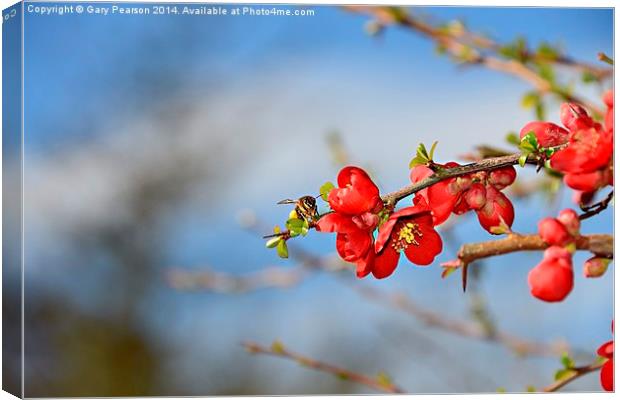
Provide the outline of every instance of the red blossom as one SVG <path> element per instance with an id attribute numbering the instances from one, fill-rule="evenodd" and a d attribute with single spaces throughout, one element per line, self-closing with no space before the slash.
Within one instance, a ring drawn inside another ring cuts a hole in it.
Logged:
<path id="1" fill-rule="evenodd" d="M 582 129 L 572 132 L 569 143 L 567 147 L 554 153 L 551 159 L 551 164 L 552 168 L 565 173 L 572 173 L 579 174 L 588 173 L 607 166 L 613 155 L 613 137 L 611 133 L 602 129 L 590 128 L 586 129 Z"/>
<path id="2" fill-rule="evenodd" d="M 600 379 L 601 385 L 605 391 L 614 391 L 613 375 L 614 365 L 613 361 L 614 357 L 614 341 L 612 340 L 599 347 L 597 354 L 602 357 L 608 359 L 603 365 L 601 369 L 600 375 Z M 613 320 L 612 322 L 612 333 L 613 331 Z"/>
<path id="3" fill-rule="evenodd" d="M 372 211 L 377 211 L 382 207 L 382 203 L 377 186 L 372 181 L 366 172 L 358 167 L 349 166 L 342 169 L 339 174 L 337 179 L 338 187 L 331 190 L 328 196 L 328 201 L 332 209 L 339 213 L 349 215 L 357 215 Z"/>
<path id="4" fill-rule="evenodd" d="M 596 124 L 583 107 L 576 103 L 563 103 L 560 108 L 560 118 L 564 126 L 571 131 L 575 131 L 581 129 L 588 129 L 596 126 Z"/>
<path id="5" fill-rule="evenodd" d="M 374 276 L 379 279 L 384 278 L 392 274 L 398 264 L 400 253 L 404 252 L 409 261 L 418 265 L 430 265 L 442 249 L 442 242 L 440 237 L 433 227 L 431 211 L 425 200 L 420 196 L 416 196 L 414 206 L 404 208 L 390 215 L 388 219 L 380 228 L 375 244 L 375 255 L 366 260 L 366 269 L 371 271 Z"/>
<path id="6" fill-rule="evenodd" d="M 556 218 L 547 217 L 539 221 L 538 226 L 539 234 L 544 242 L 552 246 L 564 246 L 573 241 L 573 238 L 563 224 Z"/>
<path id="7" fill-rule="evenodd" d="M 542 261 L 528 273 L 528 282 L 531 293 L 534 297 L 547 302 L 558 302 L 563 300 L 572 290 L 574 277 L 573 276 L 572 261 L 570 253 L 566 250 L 560 247 L 552 246 L 545 251 Z"/>
<path id="8" fill-rule="evenodd" d="M 529 132 L 534 132 L 538 142 L 543 147 L 554 147 L 565 143 L 568 141 L 570 134 L 567 130 L 551 122 L 544 122 L 534 121 L 527 124 L 521 129 L 520 134 L 521 138 L 525 137 Z"/>
<path id="9" fill-rule="evenodd" d="M 512 226 L 514 219 L 514 208 L 511 202 L 503 193 L 491 186 L 487 186 L 486 191 L 486 202 L 484 206 L 478 210 L 476 210 L 479 222 L 484 229 L 493 234 L 507 233 L 494 230 L 493 228 L 510 227 Z"/>
<path id="10" fill-rule="evenodd" d="M 441 181 L 417 193 L 424 198 L 431 207 L 434 225 L 438 225 L 446 221 L 452 213 L 459 215 L 471 210 L 476 210 L 482 227 L 491 233 L 499 233 L 492 228 L 503 226 L 510 228 L 514 219 L 514 209 L 509 199 L 499 191 L 513 183 L 516 178 L 516 170 L 511 165 L 488 172 L 482 171 Z M 433 171 L 429 167 L 423 166 L 413 168 L 410 175 L 412 182 L 416 183 L 432 175 Z M 452 168 L 460 165 L 453 161 L 439 167 L 444 168 Z"/>
<path id="11" fill-rule="evenodd" d="M 564 226 L 571 235 L 575 237 L 579 235 L 580 227 L 581 222 L 580 222 L 578 214 L 572 209 L 568 208 L 563 210 L 559 213 L 557 218 Z"/>
<path id="12" fill-rule="evenodd" d="M 583 270 L 585 278 L 596 278 L 602 276 L 606 271 L 611 261 L 611 260 L 605 258 L 595 257 L 592 257 L 585 262 Z"/>
<path id="13" fill-rule="evenodd" d="M 334 212 L 324 215 L 316 224 L 317 231 L 326 232 L 337 232 L 336 248 L 341 258 L 348 262 L 356 262 L 366 259 L 372 251 L 374 242 L 373 233 L 380 218 L 374 213 L 381 209 L 382 203 L 377 187 L 362 169 L 355 167 L 344 167 L 338 175 L 338 182 L 339 188 L 332 189 L 328 196 L 328 201 Z M 366 276 L 370 271 L 366 270 L 364 265 L 358 265 L 357 275 L 361 277 Z"/>

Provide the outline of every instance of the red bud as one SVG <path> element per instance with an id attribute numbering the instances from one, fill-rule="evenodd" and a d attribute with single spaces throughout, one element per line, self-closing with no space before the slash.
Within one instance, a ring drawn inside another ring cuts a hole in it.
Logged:
<path id="1" fill-rule="evenodd" d="M 543 122 L 535 121 L 527 124 L 520 130 L 520 137 L 522 138 L 532 131 L 533 131 L 537 138 L 539 145 L 543 147 L 551 147 L 560 145 L 566 143 L 569 139 L 570 133 L 565 129 L 551 122 Z"/>
<path id="2" fill-rule="evenodd" d="M 556 247 L 551 247 L 545 253 L 543 260 L 528 273 L 528 282 L 530 289 L 532 295 L 541 300 L 549 302 L 556 302 L 561 301 L 572 291 L 574 279 L 570 255 L 566 250 Z"/>
<path id="3" fill-rule="evenodd" d="M 491 171 L 489 175 L 488 182 L 494 186 L 499 190 L 501 190 L 510 185 L 515 181 L 516 177 L 516 171 L 513 166 L 506 167 Z"/>
<path id="4" fill-rule="evenodd" d="M 563 209 L 559 214 L 557 218 L 564 226 L 567 230 L 572 236 L 578 236 L 580 228 L 580 222 L 578 214 L 574 210 L 570 209 Z"/>
<path id="5" fill-rule="evenodd" d="M 538 226 L 539 235 L 540 235 L 544 242 L 552 246 L 565 246 L 573 240 L 571 236 L 564 225 L 554 218 L 547 217 L 539 221 Z"/>
<path id="6" fill-rule="evenodd" d="M 585 109 L 580 105 L 576 103 L 562 103 L 560 111 L 560 118 L 564 126 L 568 128 L 571 131 L 575 131 L 581 129 L 586 129 L 590 128 L 594 126 L 594 122 Z"/>

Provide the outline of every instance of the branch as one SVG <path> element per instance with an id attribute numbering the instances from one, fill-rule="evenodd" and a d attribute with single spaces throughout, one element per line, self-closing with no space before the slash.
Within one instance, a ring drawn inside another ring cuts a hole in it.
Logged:
<path id="1" fill-rule="evenodd" d="M 419 33 L 431 39 L 456 58 L 469 64 L 486 66 L 487 68 L 515 76 L 529 83 L 540 93 L 553 93 L 568 101 L 574 101 L 582 104 L 598 115 L 604 115 L 600 108 L 584 99 L 578 98 L 558 88 L 524 63 L 514 60 L 507 60 L 476 51 L 470 45 L 498 53 L 502 46 L 486 38 L 472 34 L 463 30 L 458 35 L 430 25 L 398 8 L 391 7 L 354 6 L 342 6 L 346 10 L 357 13 L 370 15 L 382 26 L 397 25 Z M 525 59 L 536 62 L 551 62 L 588 71 L 600 79 L 613 75 L 613 70 L 608 68 L 603 69 L 589 64 L 575 61 L 567 57 L 545 58 L 529 52 L 520 55 Z"/>
<path id="2" fill-rule="evenodd" d="M 510 234 L 506 237 L 498 240 L 467 244 L 463 245 L 458 252 L 458 259 L 456 260 L 461 266 L 465 266 L 477 260 L 519 251 L 528 251 L 545 250 L 548 246 L 539 235 L 534 234 L 526 235 Z M 579 250 L 587 250 L 598 256 L 608 258 L 613 258 L 613 236 L 609 234 L 593 234 L 578 237 L 576 241 L 576 248 Z"/>
<path id="3" fill-rule="evenodd" d="M 382 373 L 377 375 L 377 377 L 372 377 L 355 372 L 301 355 L 293 352 L 287 349 L 279 342 L 274 342 L 270 349 L 255 343 L 250 342 L 246 342 L 241 344 L 249 353 L 270 355 L 288 359 L 298 362 L 301 365 L 308 368 L 325 372 L 344 380 L 349 380 L 366 386 L 374 389 L 380 392 L 393 393 L 393 394 L 405 392 L 390 381 L 389 377 Z"/>
<path id="4" fill-rule="evenodd" d="M 480 324 L 473 322 L 446 318 L 442 315 L 420 307 L 409 299 L 406 295 L 398 293 L 391 294 L 380 291 L 367 286 L 353 286 L 355 290 L 368 299 L 396 308 L 418 319 L 427 325 L 436 328 L 461 336 L 503 345 L 521 356 L 560 356 L 570 350 L 568 345 L 562 342 L 546 343 L 535 342 L 520 338 L 504 331 L 489 331 Z M 586 352 L 579 351 L 580 355 Z"/>
<path id="5" fill-rule="evenodd" d="M 583 376 L 595 371 L 599 370 L 603 364 L 599 360 L 589 365 L 578 367 L 572 368 L 572 372 L 566 376 L 543 388 L 541 391 L 546 392 L 553 392 L 557 391 L 561 388 L 573 381 Z"/>
<path id="6" fill-rule="evenodd" d="M 584 220 L 596 215 L 605 210 L 609 205 L 613 199 L 614 191 L 612 190 L 607 196 L 606 198 L 599 202 L 589 206 L 581 206 L 581 210 L 585 212 L 579 216 L 579 220 Z"/>
<path id="7" fill-rule="evenodd" d="M 382 200 L 388 205 L 394 205 L 400 200 L 410 195 L 415 193 L 443 180 L 481 171 L 489 171 L 518 164 L 521 153 L 516 153 L 503 156 L 488 158 L 468 164 L 452 168 L 440 169 L 432 175 L 426 178 L 421 181 L 407 186 L 394 192 L 382 196 Z M 529 164 L 533 164 L 537 165 L 541 162 L 535 154 L 531 154 L 526 161 Z M 563 146 L 552 148 L 556 150 L 565 147 Z"/>

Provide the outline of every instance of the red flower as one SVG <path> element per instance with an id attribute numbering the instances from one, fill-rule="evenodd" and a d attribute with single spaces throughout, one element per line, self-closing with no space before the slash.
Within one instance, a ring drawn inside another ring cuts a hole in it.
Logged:
<path id="1" fill-rule="evenodd" d="M 568 208 L 563 210 L 559 213 L 557 218 L 565 227 L 570 234 L 575 237 L 579 235 L 580 226 L 580 222 L 578 214 L 573 210 Z"/>
<path id="2" fill-rule="evenodd" d="M 564 126 L 565 126 L 571 131 L 575 131 L 581 129 L 586 129 L 598 126 L 597 125 L 588 114 L 586 110 L 580 105 L 576 103 L 562 103 L 560 110 L 560 118 Z"/>
<path id="3" fill-rule="evenodd" d="M 594 256 L 587 260 L 584 264 L 583 272 L 586 278 L 596 278 L 602 276 L 606 271 L 611 261 L 610 259 L 602 258 Z"/>
<path id="4" fill-rule="evenodd" d="M 502 193 L 493 186 L 487 186 L 486 191 L 486 202 L 484 206 L 478 210 L 476 210 L 479 222 L 484 229 L 493 234 L 501 233 L 494 230 L 493 228 L 505 226 L 509 228 L 511 227 L 514 220 L 514 209 L 510 200 Z"/>
<path id="5" fill-rule="evenodd" d="M 512 165 L 488 172 L 482 171 L 471 174 L 443 180 L 417 193 L 426 200 L 432 211 L 434 225 L 438 225 L 446 221 L 451 213 L 462 214 L 470 210 L 476 210 L 481 226 L 491 233 L 497 233 L 492 228 L 502 225 L 502 221 L 510 228 L 514 219 L 514 210 L 509 199 L 499 191 L 514 183 L 516 172 Z M 412 169 L 410 176 L 413 183 L 417 183 L 433 174 L 432 170 L 425 166 L 418 166 Z M 454 162 L 450 162 L 440 167 L 445 168 L 453 168 L 460 165 Z"/>
<path id="6" fill-rule="evenodd" d="M 532 295 L 541 300 L 549 302 L 555 302 L 562 301 L 571 291 L 573 287 L 573 276 L 572 261 L 570 253 L 566 250 L 560 247 L 552 246 L 545 251 L 542 262 L 532 269 L 528 275 L 528 282 L 530 289 Z"/>
<path id="7" fill-rule="evenodd" d="M 346 261 L 358 263 L 357 277 L 365 277 L 370 271 L 359 261 L 366 259 L 373 250 L 373 232 L 377 225 L 379 220 L 378 216 L 374 213 L 381 209 L 383 204 L 379 195 L 379 190 L 364 171 L 356 167 L 345 167 L 339 172 L 338 179 L 339 188 L 332 189 L 328 196 L 328 201 L 334 212 L 325 215 L 317 222 L 316 230 L 323 232 L 337 232 L 336 249 L 341 258 Z"/>
<path id="8" fill-rule="evenodd" d="M 569 233 L 565 226 L 556 218 L 547 217 L 539 221 L 538 226 L 539 235 L 540 235 L 544 242 L 552 246 L 564 246 L 573 241 L 573 237 Z"/>
<path id="9" fill-rule="evenodd" d="M 328 196 L 328 201 L 332 209 L 339 213 L 349 215 L 358 215 L 372 211 L 376 212 L 381 209 L 383 203 L 379 195 L 379 190 L 364 170 L 353 166 L 349 166 L 342 169 L 338 176 L 337 182 L 339 187 L 331 190 Z"/>
<path id="10" fill-rule="evenodd" d="M 614 348 L 614 342 L 613 340 L 604 344 L 597 349 L 597 354 L 602 357 L 607 358 L 607 361 L 603 365 L 600 374 L 600 379 L 601 385 L 605 391 L 614 391 L 613 375 L 614 365 L 613 366 Z M 613 320 L 612 322 L 612 333 L 613 331 Z"/>
<path id="11" fill-rule="evenodd" d="M 530 132 L 534 132 L 538 142 L 543 147 L 554 147 L 565 143 L 568 141 L 570 134 L 567 130 L 551 122 L 544 122 L 534 121 L 525 125 L 520 132 L 520 137 L 522 138 Z"/>
<path id="12" fill-rule="evenodd" d="M 580 174 L 592 172 L 607 166 L 612 158 L 613 152 L 613 135 L 609 132 L 602 129 L 589 128 L 587 129 L 582 129 L 572 132 L 569 143 L 567 147 L 554 153 L 551 158 L 551 164 L 552 168 L 565 173 L 569 173 Z"/>
<path id="13" fill-rule="evenodd" d="M 442 242 L 440 236 L 434 229 L 430 208 L 421 196 L 416 196 L 415 201 L 416 205 L 402 209 L 390 215 L 387 221 L 380 227 L 375 246 L 375 256 L 368 260 L 367 269 L 371 270 L 374 276 L 379 279 L 384 278 L 392 274 L 398 264 L 400 253 L 404 252 L 408 260 L 417 265 L 430 265 L 442 249 Z"/>

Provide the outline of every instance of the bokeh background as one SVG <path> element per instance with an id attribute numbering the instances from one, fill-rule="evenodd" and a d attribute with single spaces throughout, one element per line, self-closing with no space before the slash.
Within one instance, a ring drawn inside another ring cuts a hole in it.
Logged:
<path id="1" fill-rule="evenodd" d="M 227 293 L 171 285 L 171 271 L 215 271 L 228 274 L 248 274 L 272 267 L 295 268 L 296 260 L 280 260 L 274 251 L 265 249 L 261 234 L 284 222 L 289 210 L 275 203 L 284 198 L 316 193 L 323 181 L 334 180 L 342 160 L 334 159 L 334 137 L 350 162 L 369 168 L 383 192 L 396 189 L 408 183 L 408 164 L 418 143 L 438 140 L 437 160 L 454 160 L 478 143 L 506 147 L 504 137 L 535 117 L 521 107 L 521 97 L 530 87 L 517 79 L 487 70 L 460 67 L 437 55 L 431 41 L 395 27 L 376 39 L 363 31 L 368 18 L 321 5 L 312 17 L 245 17 L 25 15 L 25 285 L 26 295 L 25 378 L 26 396 L 191 395 L 373 393 L 368 388 L 276 358 L 248 354 L 239 343 L 248 339 L 266 345 L 277 339 L 295 351 L 370 375 L 383 371 L 410 393 L 522 391 L 551 383 L 560 357 L 521 357 L 496 344 L 464 338 L 425 325 L 422 321 L 360 295 L 355 285 L 408 294 L 413 302 L 445 317 L 466 320 L 489 318 L 494 326 L 534 341 L 562 340 L 590 354 L 611 336 L 613 268 L 602 278 L 586 280 L 580 273 L 585 254 L 575 256 L 576 280 L 572 294 L 561 304 L 547 304 L 530 297 L 525 276 L 541 257 L 540 253 L 508 255 L 477 265 L 470 290 L 463 294 L 457 274 L 441 280 L 439 263 L 452 258 L 461 243 L 489 239 L 472 215 L 462 218 L 446 232 L 446 249 L 431 268 L 417 268 L 405 262 L 389 279 L 357 281 L 351 272 L 317 272 L 291 287 Z M 543 41 L 559 44 L 572 57 L 595 63 L 597 51 L 612 55 L 613 15 L 612 9 L 415 7 L 410 12 L 439 22 L 460 18 L 473 30 L 507 42 L 522 34 L 533 44 Z M 537 220 L 573 203 L 567 190 L 554 202 L 540 194 L 516 200 L 516 231 L 533 232 Z M 314 233 L 295 244 L 318 255 L 334 256 L 334 236 Z M 585 222 L 583 232 L 612 232 L 611 212 Z M 599 390 L 597 373 L 570 384 L 565 390 Z M 602 87 L 575 85 L 597 104 Z M 549 119 L 558 121 L 557 108 L 550 108 Z M 521 179 L 534 178 L 531 173 L 519 171 Z"/>

